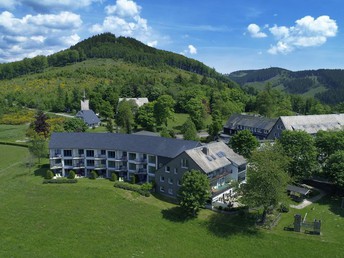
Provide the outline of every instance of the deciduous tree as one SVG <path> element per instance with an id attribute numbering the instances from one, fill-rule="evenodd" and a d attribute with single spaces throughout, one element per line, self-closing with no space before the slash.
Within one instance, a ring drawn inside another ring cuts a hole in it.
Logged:
<path id="1" fill-rule="evenodd" d="M 210 197 L 210 184 L 209 180 L 205 174 L 203 174 L 199 171 L 195 170 L 192 170 L 185 173 L 182 178 L 182 185 L 179 190 L 179 202 L 181 207 L 191 216 L 196 216 L 200 208 L 205 206 L 206 202 Z"/>
<path id="2" fill-rule="evenodd" d="M 286 155 L 291 158 L 291 161 L 288 168 L 288 171 L 291 177 L 292 177 L 296 180 L 301 180 L 310 177 L 317 168 L 317 153 L 315 145 L 314 138 L 306 132 L 302 131 L 290 131 L 284 130 L 279 142 L 282 146 Z"/>
<path id="3" fill-rule="evenodd" d="M 192 140 L 197 141 L 198 139 L 196 127 L 191 118 L 189 116 L 188 118 L 184 124 L 183 123 L 182 128 L 183 138 L 186 140 Z"/>
<path id="4" fill-rule="evenodd" d="M 251 157 L 251 152 L 256 149 L 259 145 L 259 143 L 256 137 L 248 130 L 244 130 L 240 131 L 236 134 L 230 139 L 229 145 L 234 151 L 247 158 Z"/>
<path id="5" fill-rule="evenodd" d="M 265 145 L 258 150 L 253 151 L 250 160 L 249 158 L 250 165 L 247 172 L 247 183 L 241 185 L 240 190 L 242 194 L 241 202 L 251 207 L 263 207 L 262 221 L 265 222 L 267 210 L 271 207 L 276 207 L 277 204 L 286 198 L 286 186 L 290 179 L 286 170 L 288 163 L 288 158 L 285 157 L 281 149 L 276 145 Z"/>

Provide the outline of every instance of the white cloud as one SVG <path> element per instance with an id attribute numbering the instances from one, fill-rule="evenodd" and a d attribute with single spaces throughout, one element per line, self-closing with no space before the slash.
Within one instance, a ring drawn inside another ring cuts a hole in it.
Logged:
<path id="1" fill-rule="evenodd" d="M 193 55 L 196 54 L 197 54 L 197 50 L 193 45 L 189 45 L 188 47 L 189 51 L 189 53 Z"/>
<path id="2" fill-rule="evenodd" d="M 250 33 L 251 37 L 256 38 L 263 38 L 268 36 L 263 32 L 261 31 L 260 27 L 256 24 L 250 24 L 247 28 L 248 32 Z"/>
<path id="3" fill-rule="evenodd" d="M 302 48 L 320 46 L 326 43 L 329 37 L 335 37 L 338 31 L 338 27 L 335 20 L 332 19 L 328 16 L 320 16 L 315 19 L 310 16 L 305 16 L 295 22 L 295 26 L 290 27 L 280 26 L 275 25 L 269 29 L 271 33 L 277 41 L 276 45 L 271 46 L 271 48 L 267 51 L 272 54 L 280 54 L 278 53 L 286 54 L 291 52 L 297 48 Z"/>
<path id="4" fill-rule="evenodd" d="M 27 15 L 21 18 L 16 17 L 10 12 L 6 11 L 1 13 L 0 14 L 0 50 L 0 62 L 6 62 L 23 59 L 25 57 L 31 57 L 37 54 L 50 54 L 73 45 L 81 39 L 76 32 L 81 28 L 82 21 L 79 15 L 71 12 L 61 12 L 57 14 L 49 14 Z"/>
<path id="5" fill-rule="evenodd" d="M 197 54 L 197 48 L 194 46 L 190 44 L 189 46 L 188 44 L 188 48 L 179 53 L 182 55 L 186 55 L 189 54 L 193 55 Z"/>
<path id="6" fill-rule="evenodd" d="M 148 22 L 146 19 L 142 18 L 140 13 L 142 8 L 133 1 L 129 0 L 117 0 L 115 5 L 110 6 L 106 6 L 105 11 L 107 15 L 101 24 L 98 23 L 91 26 L 90 31 L 92 33 L 98 33 L 109 32 L 113 33 L 117 36 L 126 36 L 133 37 L 147 44 L 155 47 L 158 43 L 157 37 L 150 26 L 148 26 Z"/>
<path id="7" fill-rule="evenodd" d="M 158 41 L 157 40 L 153 40 L 155 41 L 147 42 L 148 47 L 149 46 L 152 47 L 156 47 L 158 45 Z"/>
<path id="8" fill-rule="evenodd" d="M 133 17 L 139 15 L 141 8 L 141 7 L 137 5 L 134 1 L 128 0 L 117 0 L 116 5 L 112 5 L 106 6 L 105 10 L 108 15 L 117 15 L 123 17 Z"/>

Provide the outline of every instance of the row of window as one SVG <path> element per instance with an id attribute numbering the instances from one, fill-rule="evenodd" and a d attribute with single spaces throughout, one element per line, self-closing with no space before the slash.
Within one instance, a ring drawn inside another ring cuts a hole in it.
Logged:
<path id="1" fill-rule="evenodd" d="M 172 188 L 168 188 L 168 194 L 173 195 L 173 189 Z M 160 192 L 164 192 L 163 193 L 165 192 L 165 187 L 163 186 L 160 187 Z"/>
<path id="2" fill-rule="evenodd" d="M 174 183 L 173 178 L 169 178 L 167 179 L 168 183 L 172 185 Z M 165 176 L 160 176 L 160 182 L 165 182 Z M 177 183 L 178 186 L 181 186 L 181 180 L 178 180 Z"/>
<path id="3" fill-rule="evenodd" d="M 127 157 L 127 152 L 125 152 L 117 153 L 117 155 L 116 155 L 116 151 L 108 151 L 108 157 L 111 158 L 115 158 L 119 156 L 122 156 L 119 158 Z M 74 155 L 73 154 L 72 150 L 63 150 L 63 155 L 66 157 L 71 157 Z M 94 157 L 95 155 L 95 151 L 93 150 L 86 150 L 86 157 Z M 135 160 L 138 158 L 137 157 L 136 153 L 129 153 L 129 160 Z M 156 157 L 154 156 L 149 156 L 149 163 L 154 164 L 156 163 Z M 145 160 L 147 159 L 147 155 L 145 154 L 138 156 L 139 159 Z M 84 155 L 84 150 L 79 148 L 78 153 L 79 156 Z M 102 156 L 106 156 L 106 150 L 100 150 L 100 155 Z M 60 150 L 55 150 L 55 155 L 59 155 L 61 154 Z"/>

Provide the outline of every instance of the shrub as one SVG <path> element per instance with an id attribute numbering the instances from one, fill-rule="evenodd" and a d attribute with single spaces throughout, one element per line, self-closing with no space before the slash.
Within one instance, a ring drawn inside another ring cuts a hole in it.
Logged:
<path id="1" fill-rule="evenodd" d="M 289 208 L 286 204 L 282 203 L 281 202 L 279 209 L 280 212 L 284 212 L 285 213 L 289 212 Z"/>
<path id="2" fill-rule="evenodd" d="M 54 176 L 53 172 L 51 170 L 47 170 L 46 172 L 45 179 L 47 179 L 48 180 L 53 178 Z"/>
<path id="3" fill-rule="evenodd" d="M 98 175 L 95 171 L 91 171 L 90 175 L 90 179 L 95 179 L 99 176 Z"/>
<path id="4" fill-rule="evenodd" d="M 73 170 L 69 172 L 68 179 L 74 179 L 75 177 L 75 172 Z"/>
<path id="5" fill-rule="evenodd" d="M 112 173 L 110 179 L 110 181 L 117 181 L 118 179 L 116 173 Z"/>
<path id="6" fill-rule="evenodd" d="M 134 184 L 136 183 L 136 177 L 134 174 L 131 178 L 131 183 Z"/>
<path id="7" fill-rule="evenodd" d="M 147 191 L 142 189 L 141 186 L 137 185 L 135 185 L 125 182 L 115 181 L 114 187 L 139 193 L 140 195 L 148 197 L 150 196 L 150 193 Z"/>
<path id="8" fill-rule="evenodd" d="M 151 191 L 153 186 L 152 183 L 145 183 L 141 185 L 141 189 L 148 192 Z"/>

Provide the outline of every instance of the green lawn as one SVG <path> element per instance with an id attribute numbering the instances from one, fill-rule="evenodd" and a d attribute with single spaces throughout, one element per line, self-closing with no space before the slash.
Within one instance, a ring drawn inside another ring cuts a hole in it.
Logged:
<path id="1" fill-rule="evenodd" d="M 25 166 L 28 154 L 25 148 L 0 145 L 0 257 L 342 257 L 344 250 L 342 242 L 344 238 L 344 224 L 343 211 L 338 208 L 341 201 L 327 198 L 303 211 L 308 213 L 307 217 L 309 221 L 315 218 L 323 220 L 323 232 L 321 236 L 313 236 L 300 233 L 283 231 L 283 227 L 291 223 L 295 210 L 283 215 L 279 225 L 273 230 L 255 229 L 250 220 L 237 216 L 224 215 L 205 210 L 201 211 L 199 218 L 192 220 L 185 220 L 177 207 L 153 197 L 146 198 L 130 192 L 114 188 L 109 180 L 101 179 L 96 180 L 82 179 L 76 184 L 69 185 L 43 185 L 40 173 L 47 168 L 29 168 Z"/>
<path id="2" fill-rule="evenodd" d="M 188 114 L 182 113 L 175 113 L 173 119 L 168 119 L 168 129 L 172 129 L 176 131 L 175 132 L 179 133 L 183 124 L 184 124 L 189 116 Z M 212 115 L 208 115 L 205 121 L 205 125 L 207 126 L 211 124 L 212 121 L 211 116 Z M 206 129 L 205 127 L 204 129 Z"/>
<path id="3" fill-rule="evenodd" d="M 0 124 L 0 141 L 12 142 L 21 141 L 25 140 L 25 134 L 28 127 L 28 125 L 10 125 Z"/>

